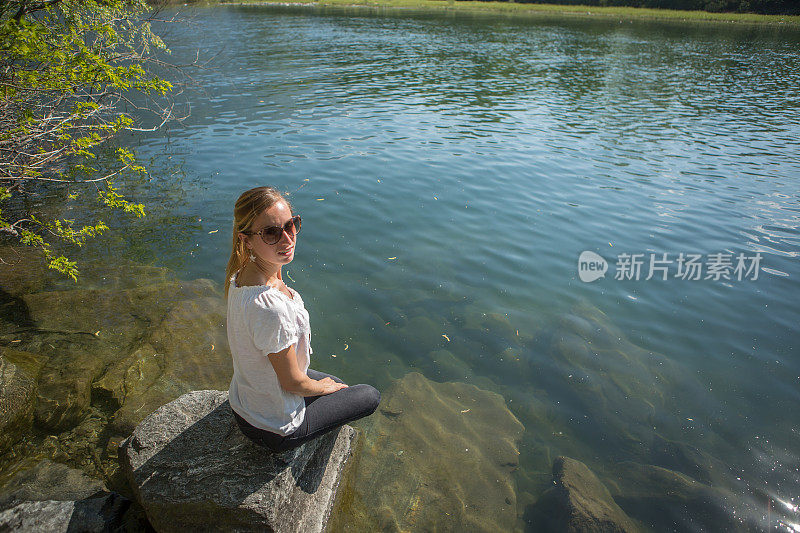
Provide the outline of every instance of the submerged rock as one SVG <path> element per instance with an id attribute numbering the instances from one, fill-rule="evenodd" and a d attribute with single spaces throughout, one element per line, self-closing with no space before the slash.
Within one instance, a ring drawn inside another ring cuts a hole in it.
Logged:
<path id="1" fill-rule="evenodd" d="M 107 493 L 102 496 L 75 501 L 39 501 L 23 502 L 0 513 L 0 531 L 34 531 L 38 533 L 63 533 L 74 532 L 97 533 L 120 530 L 124 515 L 130 505 L 129 501 L 115 493 Z"/>
<path id="2" fill-rule="evenodd" d="M 553 487 L 546 491 L 538 500 L 530 513 L 529 521 L 534 531 L 553 532 L 634 532 L 640 530 L 613 499 L 609 491 L 586 465 L 576 460 L 565 457 L 558 457 L 553 463 Z"/>
<path id="3" fill-rule="evenodd" d="M 120 459 L 124 473 L 154 528 L 158 531 L 234 530 L 239 531 L 283 531 L 316 532 L 325 528 L 343 467 L 349 457 L 356 434 L 353 428 L 346 426 L 311 441 L 294 450 L 277 455 L 254 444 L 242 434 L 235 422 L 225 392 L 207 390 L 190 392 L 163 406 L 147 417 L 121 445 Z"/>
<path id="4" fill-rule="evenodd" d="M 65 431 L 75 426 L 81 421 L 90 405 L 92 380 L 104 369 L 104 361 L 95 354 L 87 351 L 75 352 L 68 350 L 49 359 L 42 372 L 36 401 L 35 418 L 38 425 L 44 429 L 56 432 Z"/>
<path id="5" fill-rule="evenodd" d="M 491 343 L 503 347 L 509 344 L 519 341 L 519 332 L 513 327 L 509 321 L 508 316 L 500 313 L 486 313 L 479 311 L 474 308 L 468 308 L 464 314 L 462 334 L 484 344 Z"/>
<path id="6" fill-rule="evenodd" d="M 74 290 L 76 284 L 73 280 L 50 268 L 40 250 L 26 246 L 0 246 L 0 299 L 53 290 Z M 80 268 L 79 283 L 85 289 L 131 289 L 168 281 L 174 281 L 175 275 L 167 268 L 142 264 L 119 257 L 114 257 L 112 268 L 106 260 L 78 259 Z"/>
<path id="7" fill-rule="evenodd" d="M 720 531 L 753 530 L 759 529 L 760 524 L 744 522 L 748 515 L 744 513 L 730 512 L 741 500 L 727 491 L 704 484 L 684 474 L 654 465 L 647 465 L 627 461 L 615 465 L 613 475 L 608 476 L 609 487 L 616 501 L 631 515 L 654 528 L 687 531 L 715 530 Z"/>
<path id="8" fill-rule="evenodd" d="M 113 426 L 117 432 L 129 433 L 147 414 L 184 393 L 201 388 L 227 389 L 232 371 L 232 365 L 225 326 L 226 310 L 224 302 L 209 283 L 207 290 L 208 296 L 178 301 L 169 310 L 158 324 L 149 329 L 146 341 L 129 357 L 116 368 L 111 369 L 117 376 L 124 375 L 123 387 L 114 389 L 114 379 L 107 379 L 105 375 L 98 384 L 102 383 L 120 398 L 121 407 L 114 413 Z M 198 284 L 208 280 L 198 280 Z"/>
<path id="9" fill-rule="evenodd" d="M 18 343 L 20 349 L 42 354 L 46 359 L 40 375 L 35 412 L 36 422 L 42 429 L 64 431 L 78 424 L 92 401 L 92 383 L 101 376 L 106 368 L 136 352 L 143 339 L 159 329 L 165 320 L 171 319 L 171 311 L 189 301 L 200 301 L 203 308 L 208 308 L 206 300 L 214 292 L 214 285 L 206 279 L 190 282 L 177 281 L 154 283 L 128 289 L 89 289 L 42 291 L 19 296 L 16 301 L 25 311 L 10 315 L 1 323 L 0 336 Z M 198 318 L 202 321 L 209 313 L 201 313 Z"/>
<path id="10" fill-rule="evenodd" d="M 41 252 L 31 247 L 25 246 L 0 246 L 0 300 L 7 300 L 21 295 L 52 288 L 56 277 L 48 266 Z"/>
<path id="11" fill-rule="evenodd" d="M 363 422 L 365 436 L 348 474 L 330 531 L 356 530 L 477 531 L 511 530 L 516 524 L 516 496 L 511 472 L 517 468 L 520 455 L 516 445 L 525 428 L 508 409 L 501 395 L 463 383 L 435 383 L 416 373 L 409 373 L 385 394 L 381 409 Z"/>
<path id="12" fill-rule="evenodd" d="M 92 393 L 100 400 L 105 402 L 111 410 L 116 411 L 120 409 L 128 396 L 136 391 L 145 389 L 149 386 L 162 374 L 163 370 L 161 362 L 164 358 L 148 342 L 141 345 L 129 356 L 115 362 L 104 371 L 103 375 L 92 383 Z"/>
<path id="13" fill-rule="evenodd" d="M 3 493 L 0 497 L 0 508 L 6 508 L 25 501 L 71 501 L 80 500 L 100 495 L 108 490 L 102 481 L 90 477 L 81 471 L 47 459 L 43 459 L 34 466 L 15 475 L 3 489 Z"/>
<path id="14" fill-rule="evenodd" d="M 21 354 L 12 350 L 4 349 L 0 354 L 0 452 L 4 451 L 21 437 L 31 426 L 36 395 L 36 386 L 35 375 L 32 377 L 17 365 L 11 362 L 10 357 L 12 353 Z"/>
<path id="15" fill-rule="evenodd" d="M 118 431 L 129 432 L 148 412 L 190 390 L 209 387 L 221 388 L 227 385 L 231 370 L 225 330 L 225 309 L 221 294 L 210 280 L 179 281 L 175 280 L 126 289 L 99 289 L 39 292 L 20 296 L 26 311 L 26 325 L 4 322 L 5 335 L 19 337 L 19 346 L 31 351 L 42 353 L 46 361 L 40 372 L 34 420 L 41 429 L 64 432 L 81 422 L 93 401 L 103 403 L 103 407 L 118 412 L 114 421 Z"/>
<path id="16" fill-rule="evenodd" d="M 692 445 L 682 442 L 665 439 L 659 435 L 655 435 L 651 447 L 650 462 L 655 465 L 683 473 L 696 480 L 711 486 L 725 486 L 729 479 L 730 469 L 725 463 Z"/>
<path id="17" fill-rule="evenodd" d="M 470 381 L 473 377 L 473 372 L 468 365 L 458 358 L 451 352 L 444 349 L 440 349 L 427 354 L 428 367 L 430 367 L 433 375 L 438 381 Z"/>
<path id="18" fill-rule="evenodd" d="M 578 420 L 568 425 L 577 431 L 580 439 L 604 443 L 610 453 L 617 457 L 645 459 L 649 454 L 646 446 L 652 439 L 653 427 L 657 425 L 670 433 L 679 432 L 680 427 L 673 398 L 681 391 L 696 386 L 696 381 L 676 364 L 662 354 L 647 350 L 629 341 L 601 310 L 587 304 L 578 304 L 569 313 L 559 317 L 556 325 L 543 344 L 549 355 L 541 361 L 545 362 L 535 382 L 545 389 L 552 400 L 557 401 Z"/>
<path id="19" fill-rule="evenodd" d="M 109 271 L 107 266 L 84 263 L 80 285 L 49 277 L 37 279 L 41 269 L 28 272 L 20 267 L 0 274 L 0 303 L 4 303 L 0 321 L 0 370 L 0 483 L 4 483 L 16 470 L 43 457 L 66 463 L 107 480 L 117 472 L 116 443 L 151 411 L 186 392 L 200 388 L 227 388 L 232 367 L 225 331 L 225 305 L 218 285 L 209 280 L 178 281 L 167 269 L 127 264 Z M 18 442 L 27 435 L 29 442 Z"/>

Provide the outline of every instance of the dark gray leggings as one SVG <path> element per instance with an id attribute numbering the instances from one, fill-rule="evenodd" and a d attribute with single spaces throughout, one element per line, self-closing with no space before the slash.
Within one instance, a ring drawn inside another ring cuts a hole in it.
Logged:
<path id="1" fill-rule="evenodd" d="M 327 395 L 305 397 L 306 410 L 304 419 L 300 426 L 291 434 L 284 436 L 252 426 L 234 411 L 234 416 L 243 434 L 256 443 L 275 452 L 282 452 L 296 447 L 316 437 L 350 422 L 372 414 L 378 406 L 381 396 L 379 391 L 370 385 L 356 384 Z M 339 377 L 309 369 L 306 375 L 318 381 L 328 376 L 337 382 L 342 383 Z"/>

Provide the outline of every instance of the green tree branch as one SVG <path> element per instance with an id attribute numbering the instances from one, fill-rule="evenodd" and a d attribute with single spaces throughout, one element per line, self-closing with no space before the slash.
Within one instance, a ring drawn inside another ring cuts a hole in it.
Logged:
<path id="1" fill-rule="evenodd" d="M 74 279 L 78 276 L 77 263 L 53 251 L 55 242 L 83 246 L 87 240 L 103 233 L 109 228 L 101 219 L 77 228 L 72 220 L 44 220 L 20 207 L 32 187 L 58 183 L 73 183 L 83 187 L 97 187 L 97 205 L 120 210 L 135 217 L 145 216 L 144 205 L 128 201 L 115 186 L 116 179 L 145 173 L 145 169 L 137 164 L 133 152 L 117 149 L 114 165 L 98 164 L 98 154 L 101 147 L 121 132 L 134 129 L 134 118 L 121 111 L 122 104 L 142 108 L 138 102 L 145 98 L 147 108 L 155 113 L 162 125 L 173 118 L 173 107 L 165 97 L 173 88 L 172 83 L 148 72 L 149 64 L 165 65 L 153 55 L 159 51 L 168 52 L 162 40 L 152 32 L 148 15 L 153 11 L 144 0 L 51 0 L 41 1 L 0 1 L 0 231 L 26 245 L 39 248 L 52 268 Z"/>

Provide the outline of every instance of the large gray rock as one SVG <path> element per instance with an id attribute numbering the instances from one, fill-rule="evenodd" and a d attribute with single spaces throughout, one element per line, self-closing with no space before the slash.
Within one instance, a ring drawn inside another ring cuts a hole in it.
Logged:
<path id="1" fill-rule="evenodd" d="M 579 461 L 565 457 L 558 457 L 553 464 L 553 487 L 544 493 L 537 502 L 529 519 L 535 531 L 578 532 L 590 531 L 612 533 L 634 532 L 640 530 L 613 499 L 609 491 L 588 467 Z"/>
<path id="2" fill-rule="evenodd" d="M 243 531 L 287 531 L 318 532 L 325 528 L 343 468 L 350 455 L 356 432 L 348 426 L 313 440 L 298 448 L 281 454 L 275 454 L 254 444 L 243 435 L 235 423 L 226 392 L 206 390 L 190 392 L 161 407 L 142 421 L 120 447 L 120 461 L 125 475 L 154 528 L 159 532 L 208 530 Z"/>
<path id="3" fill-rule="evenodd" d="M 53 500 L 24 502 L 0 513 L 0 531 L 14 531 L 44 533 L 103 532 L 119 530 L 122 525 L 124 514 L 130 504 L 128 500 L 114 493 L 107 493 L 103 496 L 75 501 L 59 501 Z"/>

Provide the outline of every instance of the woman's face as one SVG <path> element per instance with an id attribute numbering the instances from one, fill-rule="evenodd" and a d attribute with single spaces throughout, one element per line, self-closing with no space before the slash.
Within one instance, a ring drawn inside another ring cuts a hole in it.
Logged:
<path id="1" fill-rule="evenodd" d="M 240 238 L 244 238 L 247 249 L 263 262 L 278 266 L 287 264 L 293 260 L 296 240 L 296 235 L 291 235 L 283 231 L 280 239 L 277 243 L 270 245 L 265 243 L 260 235 L 254 233 L 272 226 L 284 227 L 292 218 L 291 210 L 285 202 L 280 201 L 264 211 L 255 218 L 249 230 L 254 234 L 248 235 L 240 234 Z"/>

